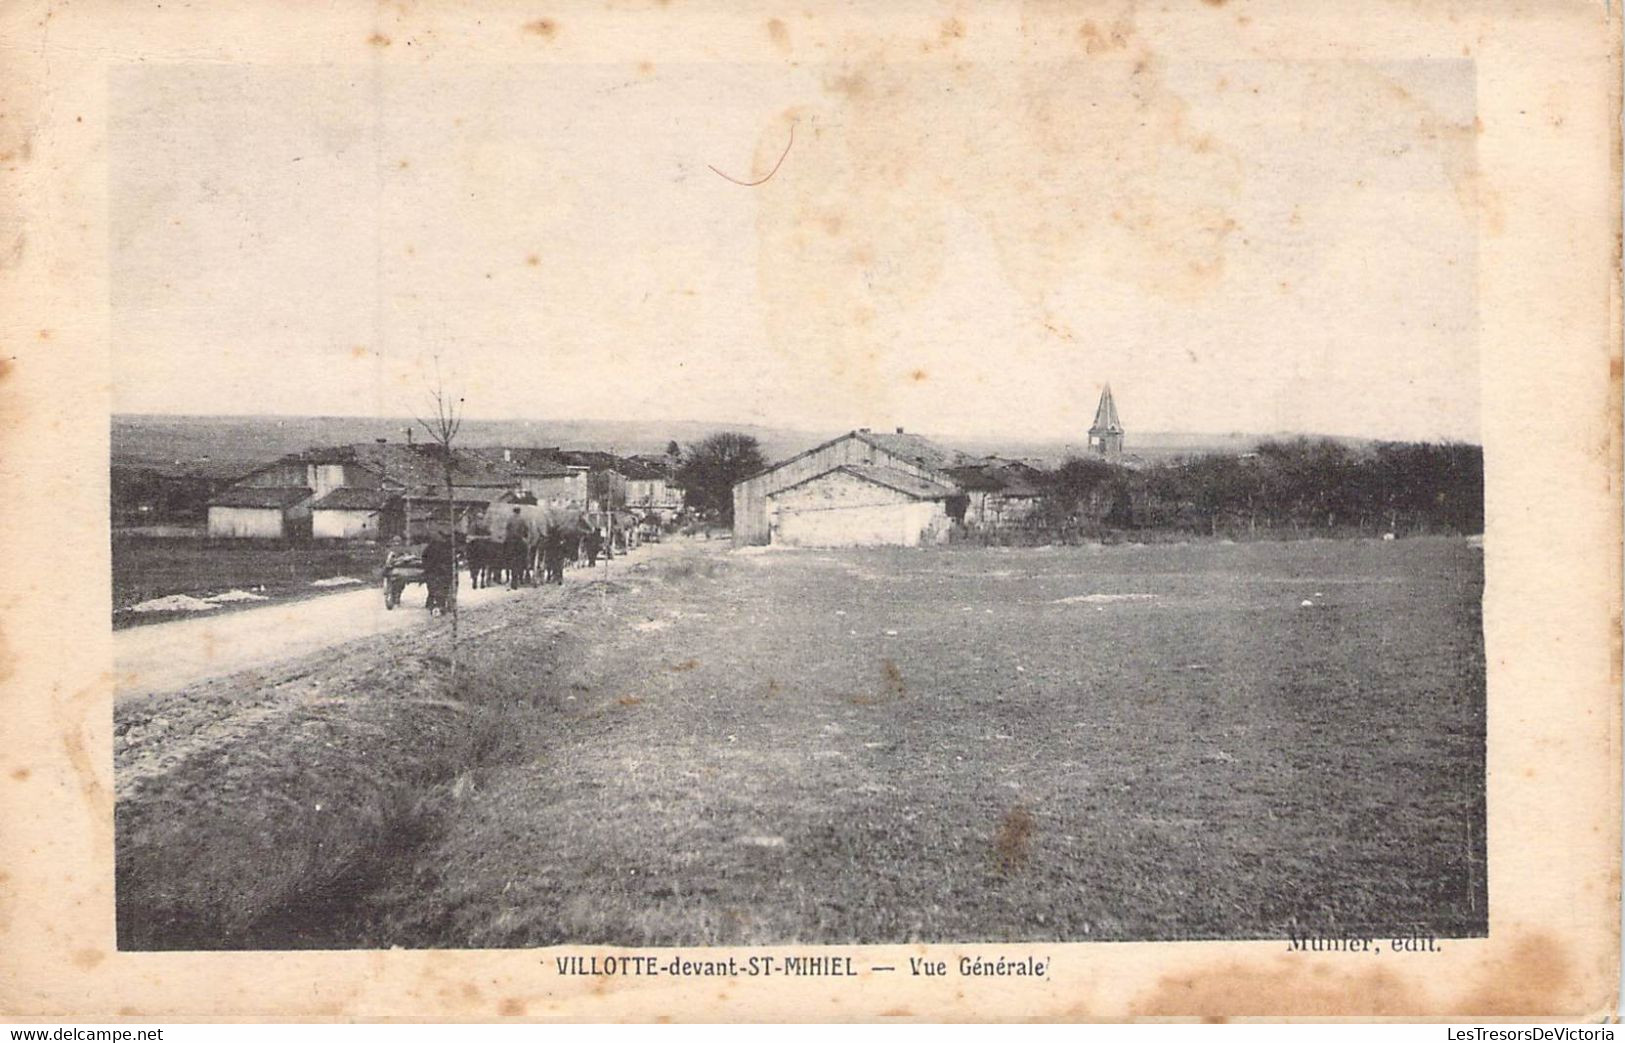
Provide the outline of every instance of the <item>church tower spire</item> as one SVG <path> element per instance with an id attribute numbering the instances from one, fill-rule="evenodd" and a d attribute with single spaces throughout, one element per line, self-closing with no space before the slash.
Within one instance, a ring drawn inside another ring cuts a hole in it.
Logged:
<path id="1" fill-rule="evenodd" d="M 1114 463 L 1121 460 L 1123 446 L 1124 430 L 1119 418 L 1109 383 L 1104 386 L 1093 423 L 1088 433 L 1090 450 Z"/>

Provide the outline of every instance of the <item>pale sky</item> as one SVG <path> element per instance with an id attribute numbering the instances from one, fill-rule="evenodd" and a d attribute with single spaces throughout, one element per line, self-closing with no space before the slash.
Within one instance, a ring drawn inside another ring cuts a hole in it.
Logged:
<path id="1" fill-rule="evenodd" d="M 950 434 L 1078 440 L 1107 381 L 1131 431 L 1299 431 L 1400 438 L 1479 438 L 1472 63 L 1450 60 L 1385 65 L 1249 62 L 1167 65 L 1105 55 L 1095 61 L 1023 67 L 922 62 L 861 67 L 554 65 L 441 70 L 171 66 L 122 72 L 110 84 L 115 410 L 122 412 L 400 415 L 420 411 L 432 354 L 474 417 L 718 420 L 818 429 L 900 425 Z M 794 129 L 794 142 L 775 176 L 754 188 L 729 183 L 707 165 L 746 181 L 768 172 Z"/>

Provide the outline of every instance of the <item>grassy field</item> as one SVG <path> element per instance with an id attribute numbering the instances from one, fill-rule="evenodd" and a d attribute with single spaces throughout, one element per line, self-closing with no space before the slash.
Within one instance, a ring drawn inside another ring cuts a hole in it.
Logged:
<path id="1" fill-rule="evenodd" d="M 315 580 L 344 575 L 372 583 L 382 563 L 383 551 L 375 545 L 345 541 L 300 541 L 117 536 L 112 543 L 112 578 L 115 627 L 177 619 L 176 612 L 131 613 L 128 606 L 173 593 L 202 596 L 233 590 L 254 591 L 273 599 L 310 596 L 324 591 L 309 585 Z"/>
<path id="2" fill-rule="evenodd" d="M 402 769 L 402 822 L 348 833 L 327 819 L 320 834 L 382 837 L 313 887 L 293 870 L 275 913 L 215 944 L 513 946 L 569 942 L 651 945 L 984 940 L 1238 938 L 1408 929 L 1454 937 L 1484 932 L 1484 681 L 1480 618 L 1482 554 L 1457 538 L 1058 549 L 735 553 L 690 546 L 609 586 L 514 600 L 477 635 L 461 706 L 498 713 L 500 742 L 435 772 Z M 121 916 L 145 899 L 124 885 L 140 876 L 161 822 L 186 852 L 153 879 L 211 860 L 197 838 L 219 835 L 221 867 L 253 863 L 253 852 L 231 851 L 237 799 L 282 808 L 344 787 L 298 765 L 312 744 L 289 743 L 287 733 L 274 743 L 279 783 L 215 797 L 206 810 L 163 798 L 209 782 L 210 756 L 164 760 L 136 785 L 140 756 L 120 760 Z M 328 727 L 344 732 L 344 711 L 376 728 L 390 697 L 349 655 L 350 672 L 299 679 L 330 692 Z M 308 686 L 294 705 L 261 684 L 254 713 L 312 713 Z M 295 815 L 275 842 L 283 865 L 306 839 Z M 261 725 L 246 724 L 231 753 L 238 770 Z M 140 713 L 193 714 L 178 701 Z"/>

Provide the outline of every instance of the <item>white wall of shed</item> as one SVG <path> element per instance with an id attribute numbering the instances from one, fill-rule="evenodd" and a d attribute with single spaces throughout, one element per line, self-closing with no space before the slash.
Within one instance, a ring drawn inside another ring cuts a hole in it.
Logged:
<path id="1" fill-rule="evenodd" d="M 208 513 L 208 536 L 219 538 L 280 538 L 285 535 L 283 511 L 275 508 L 261 508 L 210 506 Z"/>

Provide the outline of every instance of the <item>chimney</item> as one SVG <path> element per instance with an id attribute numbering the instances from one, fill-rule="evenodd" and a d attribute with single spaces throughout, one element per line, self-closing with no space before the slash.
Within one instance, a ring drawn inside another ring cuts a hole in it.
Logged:
<path id="1" fill-rule="evenodd" d="M 859 429 L 859 433 L 867 434 L 871 433 L 871 429 L 867 427 L 863 427 Z"/>
<path id="2" fill-rule="evenodd" d="M 387 444 L 387 439 L 383 437 L 379 437 L 375 439 L 375 443 L 381 445 Z"/>
<path id="3" fill-rule="evenodd" d="M 900 435 L 905 433 L 904 427 L 898 425 L 895 429 L 895 433 Z"/>

